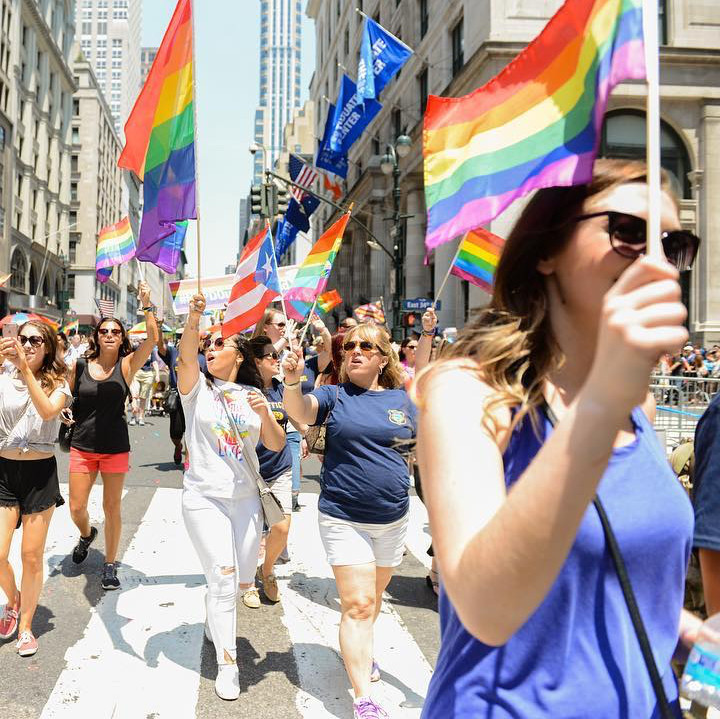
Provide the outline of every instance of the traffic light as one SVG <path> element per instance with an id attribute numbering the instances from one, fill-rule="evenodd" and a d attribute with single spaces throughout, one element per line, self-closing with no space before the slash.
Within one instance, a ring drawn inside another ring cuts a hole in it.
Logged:
<path id="1" fill-rule="evenodd" d="M 276 188 L 277 190 L 277 205 L 275 214 L 284 215 L 288 209 L 289 199 L 289 195 L 288 191 L 286 187 L 281 186 Z"/>
<path id="2" fill-rule="evenodd" d="M 251 213 L 254 215 L 263 215 L 263 187 L 259 185 L 252 185 L 250 194 L 251 208 Z"/>

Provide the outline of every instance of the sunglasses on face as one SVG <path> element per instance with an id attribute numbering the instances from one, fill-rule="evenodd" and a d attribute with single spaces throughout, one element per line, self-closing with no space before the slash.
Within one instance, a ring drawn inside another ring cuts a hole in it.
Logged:
<path id="1" fill-rule="evenodd" d="M 629 214 L 612 211 L 603 211 L 575 217 L 576 221 L 582 221 L 597 217 L 608 216 L 608 233 L 612 249 L 618 254 L 629 259 L 636 259 L 646 253 L 646 240 L 647 224 L 645 219 Z M 681 271 L 689 270 L 694 262 L 700 243 L 700 238 L 687 230 L 674 230 L 668 232 L 664 232 L 661 237 L 664 253 L 668 261 Z"/>
<path id="2" fill-rule="evenodd" d="M 343 344 L 343 350 L 346 352 L 352 352 L 359 345 L 360 350 L 368 353 L 380 348 L 375 343 L 368 341 L 364 340 L 359 342 L 353 341 L 348 341 Z"/>
<path id="3" fill-rule="evenodd" d="M 283 329 L 286 327 L 286 323 L 281 321 L 282 322 L 274 322 L 268 323 L 278 328 L 279 329 Z"/>
<path id="4" fill-rule="evenodd" d="M 410 344 L 405 346 L 405 349 L 416 350 L 418 346 L 417 344 Z"/>
<path id="5" fill-rule="evenodd" d="M 275 351 L 265 353 L 262 357 L 263 359 L 272 358 L 273 361 L 278 361 L 279 357 L 278 353 Z"/>
<path id="6" fill-rule="evenodd" d="M 18 339 L 20 343 L 23 348 L 26 344 L 30 344 L 34 348 L 38 348 L 44 343 L 44 339 L 40 336 L 27 336 L 19 335 Z"/>
<path id="7" fill-rule="evenodd" d="M 101 335 L 106 335 L 111 334 L 114 336 L 119 336 L 122 334 L 122 330 L 117 328 L 102 328 L 97 331 Z"/>
<path id="8" fill-rule="evenodd" d="M 225 341 L 222 337 L 218 337 L 213 341 L 209 338 L 204 340 L 203 345 L 203 350 L 206 351 L 212 347 L 218 350 L 222 350 L 225 346 Z M 232 344 L 227 346 L 233 346 Z"/>

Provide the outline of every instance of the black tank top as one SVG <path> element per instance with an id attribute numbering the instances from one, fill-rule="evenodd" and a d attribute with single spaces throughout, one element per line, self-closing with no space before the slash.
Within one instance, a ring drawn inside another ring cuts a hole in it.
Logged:
<path id="1" fill-rule="evenodd" d="M 110 376 L 105 381 L 97 381 L 90 375 L 88 364 L 85 361 L 80 376 L 76 377 L 76 398 L 72 408 L 75 421 L 71 446 L 82 451 L 105 454 L 118 454 L 130 451 L 129 435 L 124 411 L 128 388 L 122 373 L 122 358 L 116 364 Z"/>

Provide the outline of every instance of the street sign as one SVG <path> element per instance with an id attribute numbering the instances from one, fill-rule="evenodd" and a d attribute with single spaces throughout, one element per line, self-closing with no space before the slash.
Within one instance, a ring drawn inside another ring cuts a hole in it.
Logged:
<path id="1" fill-rule="evenodd" d="M 424 311 L 433 305 L 433 300 L 422 298 L 418 298 L 414 299 L 406 299 L 402 301 L 402 312 L 420 311 Z M 441 310 L 441 302 L 439 299 L 436 303 L 436 310 Z"/>

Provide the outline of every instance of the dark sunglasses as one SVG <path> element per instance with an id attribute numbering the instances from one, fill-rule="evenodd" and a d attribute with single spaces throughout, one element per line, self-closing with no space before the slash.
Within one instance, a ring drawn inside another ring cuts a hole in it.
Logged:
<path id="1" fill-rule="evenodd" d="M 353 341 L 348 341 L 343 344 L 343 350 L 346 352 L 352 352 L 359 345 L 360 350 L 364 352 L 371 352 L 374 350 L 379 348 L 375 343 L 368 341 L 364 340 L 359 342 Z"/>
<path id="2" fill-rule="evenodd" d="M 417 344 L 407 344 L 404 349 L 407 349 L 416 350 L 418 346 Z"/>
<path id="3" fill-rule="evenodd" d="M 33 348 L 37 348 L 41 346 L 44 342 L 44 338 L 40 336 L 31 336 L 29 337 L 21 335 L 17 337 L 22 347 L 29 343 Z"/>
<path id="4" fill-rule="evenodd" d="M 273 322 L 267 324 L 270 324 L 277 327 L 279 329 L 284 329 L 286 326 L 286 322 L 281 322 L 271 323 Z"/>
<path id="5" fill-rule="evenodd" d="M 645 254 L 647 245 L 646 238 L 647 224 L 645 219 L 629 214 L 612 211 L 604 211 L 577 216 L 574 220 L 581 221 L 597 217 L 608 216 L 608 233 L 612 249 L 618 254 L 629 259 L 636 259 Z M 700 243 L 700 238 L 687 230 L 674 230 L 669 232 L 664 232 L 661 237 L 664 253 L 668 261 L 681 271 L 689 270 L 694 262 Z"/>
<path id="6" fill-rule="evenodd" d="M 270 357 L 276 362 L 279 358 L 279 354 L 275 351 L 273 350 L 262 355 L 262 359 L 264 359 Z"/>
<path id="7" fill-rule="evenodd" d="M 101 328 L 97 331 L 101 335 L 106 335 L 111 334 L 114 336 L 118 336 L 122 335 L 122 330 L 117 328 Z"/>
<path id="8" fill-rule="evenodd" d="M 225 340 L 221 337 L 217 337 L 214 342 L 209 338 L 204 340 L 203 345 L 203 350 L 206 351 L 212 347 L 219 350 L 223 349 L 225 345 Z"/>

